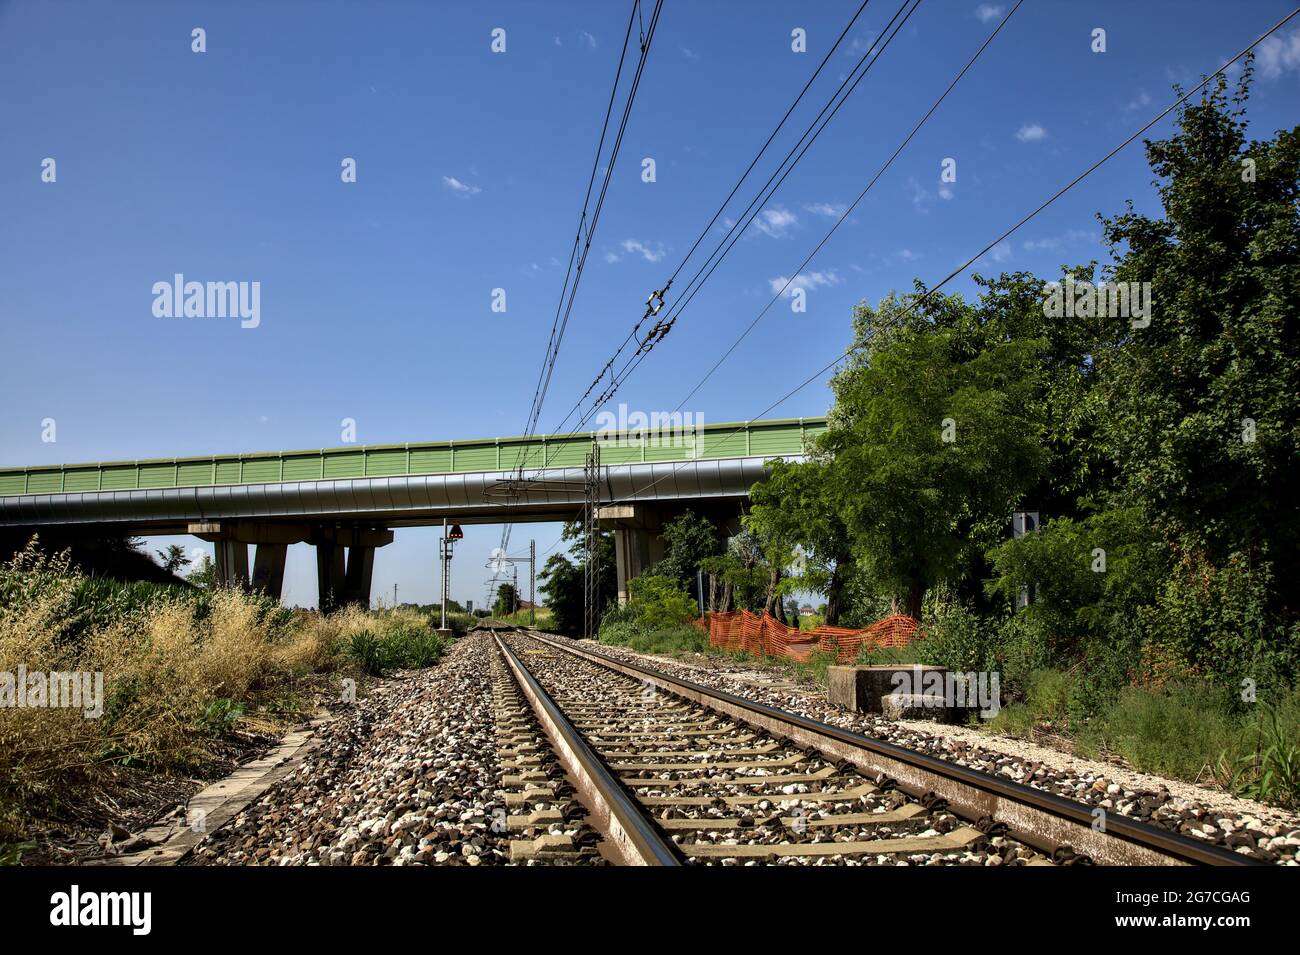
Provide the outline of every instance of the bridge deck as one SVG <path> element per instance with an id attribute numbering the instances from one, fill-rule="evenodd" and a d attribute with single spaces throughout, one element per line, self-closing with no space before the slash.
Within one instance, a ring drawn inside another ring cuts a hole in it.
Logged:
<path id="1" fill-rule="evenodd" d="M 678 440 L 664 441 L 631 432 L 599 432 L 405 444 L 375 445 L 324 449 L 26 467 L 0 469 L 0 497 L 172 488 L 227 486 L 344 479 L 507 471 L 521 466 L 527 469 L 581 467 L 594 436 L 602 437 L 601 464 L 610 465 L 790 455 L 802 454 L 806 439 L 825 430 L 825 418 L 800 418 L 706 425 Z"/>

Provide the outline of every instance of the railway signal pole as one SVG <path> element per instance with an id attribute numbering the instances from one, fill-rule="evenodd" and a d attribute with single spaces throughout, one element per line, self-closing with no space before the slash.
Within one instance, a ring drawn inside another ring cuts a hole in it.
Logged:
<path id="1" fill-rule="evenodd" d="M 448 525 L 448 520 L 444 516 L 443 535 L 440 539 L 440 559 L 442 568 L 441 595 L 441 624 L 440 631 L 444 636 L 448 634 L 447 617 L 447 604 L 449 597 L 449 576 L 453 545 L 458 540 L 463 539 L 463 532 L 459 525 Z"/>

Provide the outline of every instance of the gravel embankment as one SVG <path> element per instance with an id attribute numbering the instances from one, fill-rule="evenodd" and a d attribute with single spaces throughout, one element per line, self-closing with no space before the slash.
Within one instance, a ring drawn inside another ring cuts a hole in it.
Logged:
<path id="1" fill-rule="evenodd" d="M 994 737 L 971 728 L 888 720 L 873 715 L 853 713 L 829 704 L 820 688 L 794 685 L 784 675 L 755 664 L 719 662 L 718 658 L 700 656 L 697 664 L 601 644 L 593 648 L 629 663 L 652 667 L 686 679 L 944 759 L 966 767 L 995 774 L 1106 810 L 1133 817 L 1264 860 L 1288 866 L 1300 866 L 1300 817 L 1272 807 L 1150 775 L 1123 770 L 1004 737 Z"/>
<path id="2" fill-rule="evenodd" d="M 498 864 L 509 860 L 508 836 L 493 831 L 494 812 L 504 808 L 497 800 L 498 770 L 493 713 L 489 637 L 473 635 L 458 642 L 438 666 L 380 685 L 375 692 L 321 730 L 318 745 L 304 763 L 196 849 L 193 861 L 199 864 L 326 865 Z"/>

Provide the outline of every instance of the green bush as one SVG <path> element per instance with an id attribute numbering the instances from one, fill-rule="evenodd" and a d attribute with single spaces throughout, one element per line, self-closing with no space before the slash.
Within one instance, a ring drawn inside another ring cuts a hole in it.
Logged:
<path id="1" fill-rule="evenodd" d="M 204 705 L 197 721 L 198 727 L 214 736 L 220 736 L 231 729 L 244 714 L 245 708 L 242 703 L 228 698 L 218 698 L 210 701 Z"/>
<path id="2" fill-rule="evenodd" d="M 348 642 L 346 648 L 347 653 L 364 673 L 374 676 L 383 675 L 382 655 L 378 640 L 373 633 L 368 631 L 354 634 Z"/>
<path id="3" fill-rule="evenodd" d="M 1199 554 L 1188 552 L 1163 584 L 1153 606 L 1139 607 L 1138 615 L 1153 644 L 1171 653 L 1178 663 L 1228 686 L 1239 686 L 1244 679 L 1252 679 L 1258 686 L 1279 689 L 1288 685 L 1300 668 L 1300 623 L 1287 623 L 1268 610 L 1271 595 L 1278 591 L 1269 564 L 1262 562 L 1252 568 L 1245 554 L 1233 554 L 1218 567 Z"/>
<path id="4" fill-rule="evenodd" d="M 644 575 L 629 581 L 629 608 L 635 623 L 645 630 L 668 629 L 689 623 L 698 617 L 697 605 L 678 581 L 658 575 Z"/>
<path id="5" fill-rule="evenodd" d="M 1293 809 L 1300 808 L 1300 687 L 1279 706 L 1264 706 L 1240 740 L 1239 752 L 1222 756 L 1219 765 L 1229 787 L 1241 795 Z"/>
<path id="6" fill-rule="evenodd" d="M 379 676 L 393 670 L 422 668 L 435 664 L 446 650 L 446 645 L 436 632 L 427 628 L 407 626 L 378 634 L 368 631 L 354 634 L 346 645 L 346 652 L 365 674 Z"/>
<path id="7" fill-rule="evenodd" d="M 708 647 L 708 635 L 693 625 L 679 626 L 654 630 L 647 630 L 625 622 L 615 622 L 601 628 L 599 638 L 601 643 L 620 646 L 644 653 L 704 652 Z"/>
<path id="8" fill-rule="evenodd" d="M 921 664 L 943 666 L 958 671 L 987 671 L 995 669 L 995 654 L 999 641 L 995 624 L 961 607 L 955 607 L 927 623 L 927 635 L 914 645 Z"/>

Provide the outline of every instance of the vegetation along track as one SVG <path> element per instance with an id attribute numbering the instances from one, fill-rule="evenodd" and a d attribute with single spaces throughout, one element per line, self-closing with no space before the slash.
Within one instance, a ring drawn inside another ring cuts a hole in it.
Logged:
<path id="1" fill-rule="evenodd" d="M 622 864 L 926 864 L 1042 865 L 1059 864 L 1255 864 L 1243 856 L 1123 817 L 1097 817 L 1082 804 L 652 670 L 613 659 L 592 648 L 561 643 L 535 631 L 498 632 L 498 718 L 507 718 L 503 733 L 531 733 L 532 779 L 516 772 L 504 778 L 509 785 L 546 784 L 507 797 L 533 813 L 510 816 L 511 829 L 532 821 L 575 826 L 567 832 L 517 842 L 519 855 L 528 856 L 553 847 L 559 860 L 603 859 Z M 594 844 L 592 828 L 604 836 Z"/>

